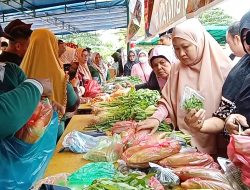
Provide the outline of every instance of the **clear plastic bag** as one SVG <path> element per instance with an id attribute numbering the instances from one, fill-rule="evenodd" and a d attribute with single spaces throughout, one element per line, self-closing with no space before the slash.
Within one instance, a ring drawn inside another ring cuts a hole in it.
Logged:
<path id="1" fill-rule="evenodd" d="M 96 162 L 104 161 L 113 162 L 117 161 L 120 157 L 122 153 L 123 149 L 123 146 L 122 141 L 120 135 L 115 134 L 113 137 L 111 137 L 101 140 L 98 145 L 94 148 L 90 149 L 84 156 L 84 157 L 86 160 L 90 160 Z"/>
<path id="2" fill-rule="evenodd" d="M 204 108 L 204 104 L 205 98 L 198 93 L 198 92 L 191 88 L 187 86 L 184 89 L 184 91 L 181 100 L 181 109 L 186 111 L 190 111 L 192 109 L 196 109 L 197 111 L 202 108 Z"/>
<path id="3" fill-rule="evenodd" d="M 216 181 L 208 180 L 203 180 L 199 178 L 191 178 L 193 179 L 189 179 L 182 183 L 181 182 L 181 187 L 187 189 L 205 189 L 222 190 L 233 190 L 235 189 L 231 188 L 229 184 Z"/>
<path id="4" fill-rule="evenodd" d="M 160 165 L 164 167 L 169 167 L 174 168 L 188 166 L 206 166 L 213 163 L 214 162 L 213 158 L 209 155 L 204 153 L 196 152 L 194 153 L 178 153 L 174 155 L 168 157 L 160 161 L 159 164 Z"/>
<path id="5" fill-rule="evenodd" d="M 109 138 L 104 136 L 95 137 L 88 135 L 82 133 L 77 131 L 72 131 L 65 136 L 63 141 L 62 144 L 64 148 L 68 149 L 73 152 L 78 153 L 85 153 L 89 151 L 90 149 L 94 148 L 98 145 L 100 141 Z"/>
<path id="6" fill-rule="evenodd" d="M 217 181 L 221 182 L 228 183 L 226 176 L 223 174 L 218 170 L 217 169 L 203 168 L 182 167 L 181 169 L 177 168 L 175 171 L 175 174 L 179 176 L 182 181 L 189 180 L 187 179 L 194 178 L 199 178 L 205 180 L 210 180 Z"/>
<path id="7" fill-rule="evenodd" d="M 156 177 L 164 187 L 172 187 L 176 186 L 180 184 L 180 180 L 178 176 L 171 170 L 167 168 L 164 168 L 159 165 L 153 163 L 149 163 L 150 167 L 151 167 L 150 172 L 154 172 L 156 173 Z"/>
<path id="8" fill-rule="evenodd" d="M 52 105 L 50 103 L 48 99 L 43 99 L 38 105 L 36 109 L 29 120 L 15 135 L 17 138 L 27 143 L 33 144 L 34 143 L 43 135 L 52 117 L 53 113 Z"/>
<path id="9" fill-rule="evenodd" d="M 243 183 L 241 179 L 241 173 L 240 169 L 233 164 L 229 159 L 218 157 L 217 159 L 222 169 L 225 174 L 225 175 L 231 186 L 232 187 L 235 189 L 240 190 L 249 190 L 250 188 L 247 188 Z"/>
<path id="10" fill-rule="evenodd" d="M 124 152 L 122 157 L 127 164 L 131 166 L 139 164 L 146 164 L 146 163 L 160 160 L 168 156 L 175 154 L 179 152 L 181 147 L 177 141 L 167 139 L 163 139 L 158 141 L 158 143 L 152 144 L 147 142 L 146 144 L 140 144 L 129 148 Z"/>
<path id="11" fill-rule="evenodd" d="M 70 174 L 68 173 L 60 173 L 53 176 L 50 176 L 40 180 L 36 183 L 34 187 L 31 188 L 31 190 L 38 190 L 42 185 L 43 184 L 50 184 L 54 185 L 67 186 L 67 179 L 69 175 L 70 177 Z"/>

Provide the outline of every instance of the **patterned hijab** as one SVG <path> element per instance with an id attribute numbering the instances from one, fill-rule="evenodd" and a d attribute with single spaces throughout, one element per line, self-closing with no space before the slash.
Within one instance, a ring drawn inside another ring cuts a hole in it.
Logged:
<path id="1" fill-rule="evenodd" d="M 88 67 L 87 63 L 84 63 L 83 60 L 82 54 L 84 49 L 82 48 L 77 48 L 74 61 L 77 62 L 79 62 L 78 72 L 79 72 L 83 75 L 85 80 L 91 80 L 92 78 L 91 74 Z"/>
<path id="2" fill-rule="evenodd" d="M 106 81 L 107 74 L 108 72 L 108 68 L 106 64 L 102 61 L 102 60 L 101 58 L 100 62 L 98 66 L 95 62 L 95 59 L 98 54 L 101 55 L 97 52 L 94 52 L 92 55 L 92 64 L 94 68 L 98 71 L 101 77 L 102 82 L 105 81 Z"/>

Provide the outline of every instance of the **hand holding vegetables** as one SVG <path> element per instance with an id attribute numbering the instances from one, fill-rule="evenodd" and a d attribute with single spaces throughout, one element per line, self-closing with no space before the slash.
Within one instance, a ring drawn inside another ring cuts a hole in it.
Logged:
<path id="1" fill-rule="evenodd" d="M 196 109 L 191 109 L 188 113 L 184 119 L 184 120 L 188 127 L 192 128 L 190 129 L 196 129 L 194 130 L 200 131 L 202 127 L 205 120 L 205 110 L 201 109 L 198 111 L 194 110 Z"/>

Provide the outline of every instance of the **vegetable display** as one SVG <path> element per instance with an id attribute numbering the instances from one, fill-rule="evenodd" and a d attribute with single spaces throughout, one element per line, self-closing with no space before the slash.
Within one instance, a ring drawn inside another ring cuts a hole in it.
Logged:
<path id="1" fill-rule="evenodd" d="M 137 91 L 133 88 L 126 95 L 117 97 L 113 101 L 109 102 L 99 102 L 94 105 L 94 113 L 98 116 L 94 122 L 95 126 L 98 130 L 105 131 L 109 129 L 113 123 L 118 122 L 116 121 L 133 120 L 138 121 L 143 120 L 152 115 L 156 109 L 155 106 L 160 97 L 159 91 L 150 90 L 146 89 L 141 89 Z"/>

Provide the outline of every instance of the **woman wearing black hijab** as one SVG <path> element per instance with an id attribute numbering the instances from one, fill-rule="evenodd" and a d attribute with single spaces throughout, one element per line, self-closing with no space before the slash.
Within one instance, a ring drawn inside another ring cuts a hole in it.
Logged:
<path id="1" fill-rule="evenodd" d="M 136 53 L 136 52 L 132 50 L 131 49 L 128 53 L 127 63 L 124 65 L 124 76 L 131 76 L 131 70 L 134 64 L 136 64 L 136 58 L 137 60 Z"/>

